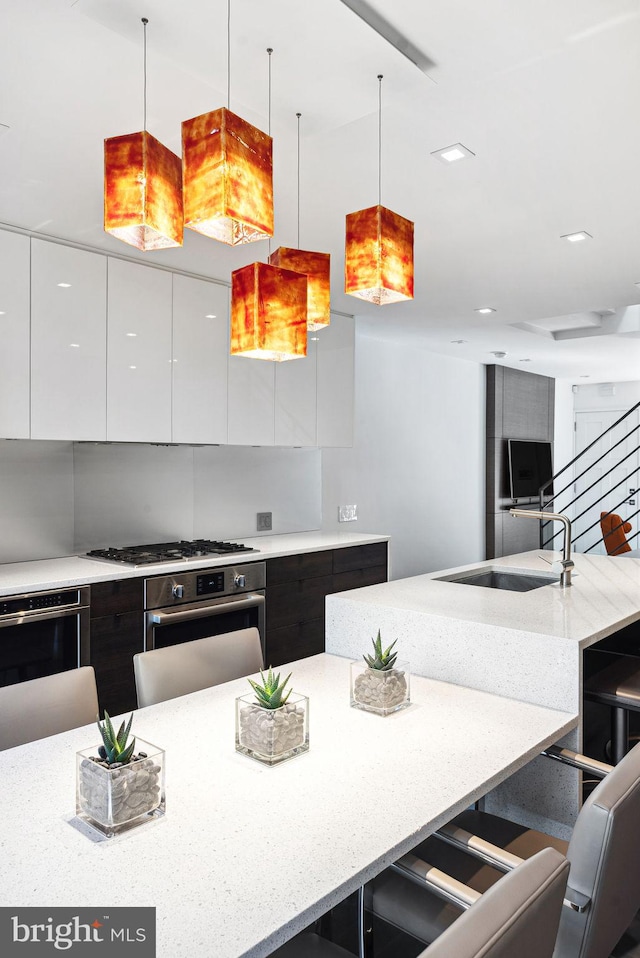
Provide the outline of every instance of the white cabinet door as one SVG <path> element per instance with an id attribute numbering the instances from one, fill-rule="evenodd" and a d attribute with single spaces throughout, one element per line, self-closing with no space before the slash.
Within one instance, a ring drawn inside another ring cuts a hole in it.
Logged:
<path id="1" fill-rule="evenodd" d="M 107 376 L 107 437 L 109 441 L 171 442 L 171 376 L 172 274 L 166 271 L 115 259 L 109 257 L 108 274 L 108 353 Z"/>
<path id="2" fill-rule="evenodd" d="M 38 439 L 105 440 L 106 433 L 106 256 L 49 242 L 32 239 L 31 251 L 31 438 Z"/>
<path id="3" fill-rule="evenodd" d="M 238 445 L 274 445 L 275 362 L 230 356 L 228 364 L 228 443 Z"/>
<path id="4" fill-rule="evenodd" d="M 30 332 L 30 237 L 6 231 L 0 231 L 0 329 L 2 336 L 2 346 L 0 350 L 0 438 L 28 438 L 30 433 L 30 372 L 29 368 Z"/>
<path id="5" fill-rule="evenodd" d="M 355 331 L 355 321 L 353 317 L 332 315 L 330 327 L 318 331 L 317 376 L 317 401 L 318 407 L 317 442 L 318 446 L 348 447 L 353 445 L 354 389 Z"/>
<path id="6" fill-rule="evenodd" d="M 229 288 L 220 285 L 176 274 L 173 278 L 173 372 L 172 441 L 176 443 L 226 444 L 227 440 L 227 369 L 229 346 Z"/>
<path id="7" fill-rule="evenodd" d="M 307 356 L 303 358 L 276 364 L 275 375 L 275 446 L 316 446 L 316 417 L 317 413 L 316 400 L 316 359 L 318 340 L 321 332 L 308 335 Z"/>

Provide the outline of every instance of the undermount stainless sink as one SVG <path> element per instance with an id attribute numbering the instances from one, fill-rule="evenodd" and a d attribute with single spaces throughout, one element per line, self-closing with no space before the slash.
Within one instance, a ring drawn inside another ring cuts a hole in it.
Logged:
<path id="1" fill-rule="evenodd" d="M 521 592 L 526 592 L 558 582 L 558 578 L 554 576 L 520 573 L 487 569 L 452 577 L 444 577 L 437 581 L 447 581 L 455 583 L 494 589 Z"/>

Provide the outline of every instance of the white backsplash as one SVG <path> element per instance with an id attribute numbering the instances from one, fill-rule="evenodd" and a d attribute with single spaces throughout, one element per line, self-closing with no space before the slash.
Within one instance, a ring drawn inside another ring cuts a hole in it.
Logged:
<path id="1" fill-rule="evenodd" d="M 63 556 L 101 547 L 198 537 L 218 537 L 239 540 L 256 535 L 256 512 L 273 512 L 273 534 L 315 530 L 321 528 L 321 450 L 223 446 L 217 447 L 163 446 L 140 444 L 106 444 L 1 440 L 0 445 L 0 563 Z"/>

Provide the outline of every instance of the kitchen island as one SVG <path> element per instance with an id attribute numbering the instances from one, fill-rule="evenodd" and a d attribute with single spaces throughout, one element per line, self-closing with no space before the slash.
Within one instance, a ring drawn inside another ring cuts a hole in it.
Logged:
<path id="1" fill-rule="evenodd" d="M 397 638 L 400 658 L 409 659 L 413 673 L 556 709 L 582 713 L 583 650 L 640 620 L 640 560 L 576 554 L 572 585 L 563 591 L 548 562 L 555 554 L 534 551 L 328 596 L 326 602 L 326 651 L 356 659 L 367 649 L 379 628 L 387 644 Z M 518 818 L 525 823 L 567 838 L 580 806 L 579 775 L 569 769 L 549 769 L 550 762 L 541 758 L 487 799 L 487 808 Z M 483 570 L 505 570 L 549 577 L 546 586 L 522 593 L 469 585 L 449 580 Z M 582 727 L 566 740 L 570 747 L 582 749 Z"/>

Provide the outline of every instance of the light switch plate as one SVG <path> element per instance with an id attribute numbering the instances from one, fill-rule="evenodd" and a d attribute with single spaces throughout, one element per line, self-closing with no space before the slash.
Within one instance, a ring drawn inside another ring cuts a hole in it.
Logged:
<path id="1" fill-rule="evenodd" d="M 272 512 L 261 512 L 257 514 L 257 531 L 268 531 L 272 530 Z"/>
<path id="2" fill-rule="evenodd" d="M 353 505 L 338 506 L 338 522 L 357 521 L 357 505 L 353 504 Z"/>

